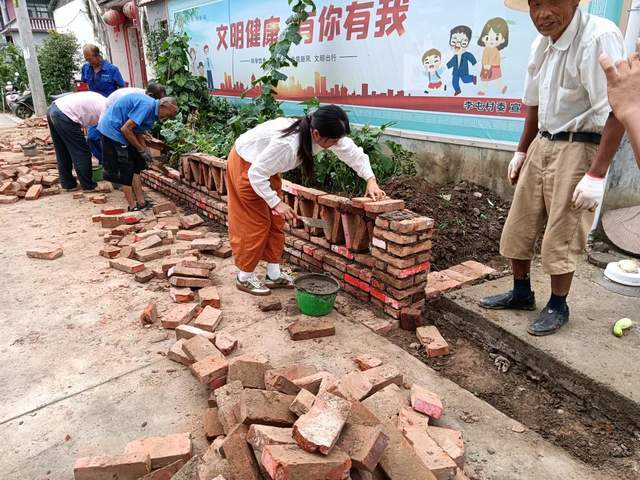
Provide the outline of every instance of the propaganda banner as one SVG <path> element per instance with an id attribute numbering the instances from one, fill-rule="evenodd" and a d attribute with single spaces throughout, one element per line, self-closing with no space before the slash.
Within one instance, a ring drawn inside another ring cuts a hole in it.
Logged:
<path id="1" fill-rule="evenodd" d="M 283 72 L 290 77 L 278 87 L 279 99 L 284 100 L 286 113 L 299 113 L 299 101 L 317 96 L 322 103 L 335 103 L 347 108 L 353 122 L 378 124 L 395 121 L 395 127 L 438 135 L 511 142 L 518 140 L 526 110 L 521 100 L 531 44 L 537 34 L 528 15 L 527 0 L 317 0 L 317 12 L 301 26 L 302 43 L 289 52 L 299 65 Z M 206 77 L 211 94 L 238 97 L 247 90 L 249 96 L 258 95 L 250 82 L 261 75 L 260 67 L 290 12 L 286 0 L 216 0 L 200 3 L 189 0 L 170 0 L 169 9 L 173 27 L 189 34 L 192 73 Z M 606 13 L 612 4 L 599 0 L 592 5 Z M 583 0 L 582 8 L 589 9 L 589 0 Z"/>

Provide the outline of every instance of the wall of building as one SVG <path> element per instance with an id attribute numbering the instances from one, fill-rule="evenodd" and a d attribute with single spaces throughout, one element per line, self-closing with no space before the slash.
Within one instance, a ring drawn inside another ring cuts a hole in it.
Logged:
<path id="1" fill-rule="evenodd" d="M 48 34 L 44 32 L 33 32 L 33 38 L 36 45 L 37 46 L 41 45 L 46 38 Z M 13 42 L 17 47 L 22 48 L 22 43 L 18 32 L 14 32 L 12 35 Z"/>
<path id="2" fill-rule="evenodd" d="M 92 22 L 86 9 L 87 4 L 85 0 L 72 0 L 72 1 L 56 9 L 53 13 L 57 31 L 64 33 L 73 33 L 76 37 L 81 46 L 88 43 L 95 44 L 104 51 L 106 46 L 102 44 L 96 39 Z"/>

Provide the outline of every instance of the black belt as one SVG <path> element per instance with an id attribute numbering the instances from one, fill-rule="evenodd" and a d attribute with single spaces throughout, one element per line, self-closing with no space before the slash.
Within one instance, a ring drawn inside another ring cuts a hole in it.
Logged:
<path id="1" fill-rule="evenodd" d="M 561 132 L 554 134 L 552 134 L 546 131 L 539 132 L 541 136 L 550 140 L 551 141 L 564 141 L 571 142 L 590 143 L 599 145 L 601 140 L 601 135 L 596 133 L 588 132 Z"/>

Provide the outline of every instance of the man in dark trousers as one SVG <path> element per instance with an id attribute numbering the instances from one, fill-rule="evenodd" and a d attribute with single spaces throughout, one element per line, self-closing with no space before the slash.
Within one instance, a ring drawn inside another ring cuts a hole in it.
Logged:
<path id="1" fill-rule="evenodd" d="M 536 304 L 529 277 L 535 244 L 543 230 L 542 267 L 551 278 L 551 297 L 537 318 L 528 327 L 528 334 L 539 336 L 553 334 L 569 321 L 569 308 L 566 301 L 578 261 L 586 245 L 595 210 L 603 195 L 606 173 L 623 135 L 625 129 L 612 113 L 607 98 L 607 81 L 597 59 L 603 52 L 616 61 L 624 56 L 623 37 L 617 26 L 608 20 L 584 12 L 578 8 L 579 0 L 529 0 L 530 17 L 540 34 L 533 43 L 525 84 L 524 102 L 528 107 L 524 129 L 516 152 L 508 167 L 509 180 L 516 185 L 514 199 L 502 235 L 500 253 L 511 260 L 514 279 L 513 291 L 482 299 L 480 306 L 490 309 L 536 310 Z"/>

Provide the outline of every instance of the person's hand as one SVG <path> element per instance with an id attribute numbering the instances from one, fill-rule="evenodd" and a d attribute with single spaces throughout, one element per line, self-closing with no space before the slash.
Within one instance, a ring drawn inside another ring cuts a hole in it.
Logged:
<path id="1" fill-rule="evenodd" d="M 380 188 L 375 177 L 371 177 L 367 182 L 365 196 L 371 198 L 375 201 L 381 200 L 386 197 L 386 193 L 382 190 Z"/>
<path id="2" fill-rule="evenodd" d="M 144 159 L 147 164 L 152 163 L 152 157 L 150 152 L 149 149 L 145 148 L 144 150 L 139 152 L 140 156 Z"/>
<path id="3" fill-rule="evenodd" d="M 594 177 L 587 172 L 575 188 L 572 200 L 574 208 L 588 210 L 593 212 L 597 207 L 604 193 L 605 183 L 605 177 Z"/>
<path id="4" fill-rule="evenodd" d="M 277 215 L 282 216 L 285 220 L 290 222 L 296 220 L 297 216 L 292 208 L 287 204 L 282 201 L 276 205 L 273 209 Z"/>
<path id="5" fill-rule="evenodd" d="M 635 99 L 635 95 L 640 89 L 640 54 L 636 51 L 630 55 L 627 59 L 620 60 L 614 65 L 606 54 L 603 53 L 599 58 L 600 64 L 604 71 L 607 78 L 607 86 L 609 103 L 615 115 L 620 121 L 624 123 L 634 116 L 640 115 L 640 106 Z M 640 51 L 640 39 L 636 44 L 636 48 Z"/>
<path id="6" fill-rule="evenodd" d="M 526 158 L 526 153 L 520 152 L 515 152 L 509 164 L 508 169 L 508 178 L 512 186 L 516 184 L 518 180 L 520 171 L 524 162 Z"/>

